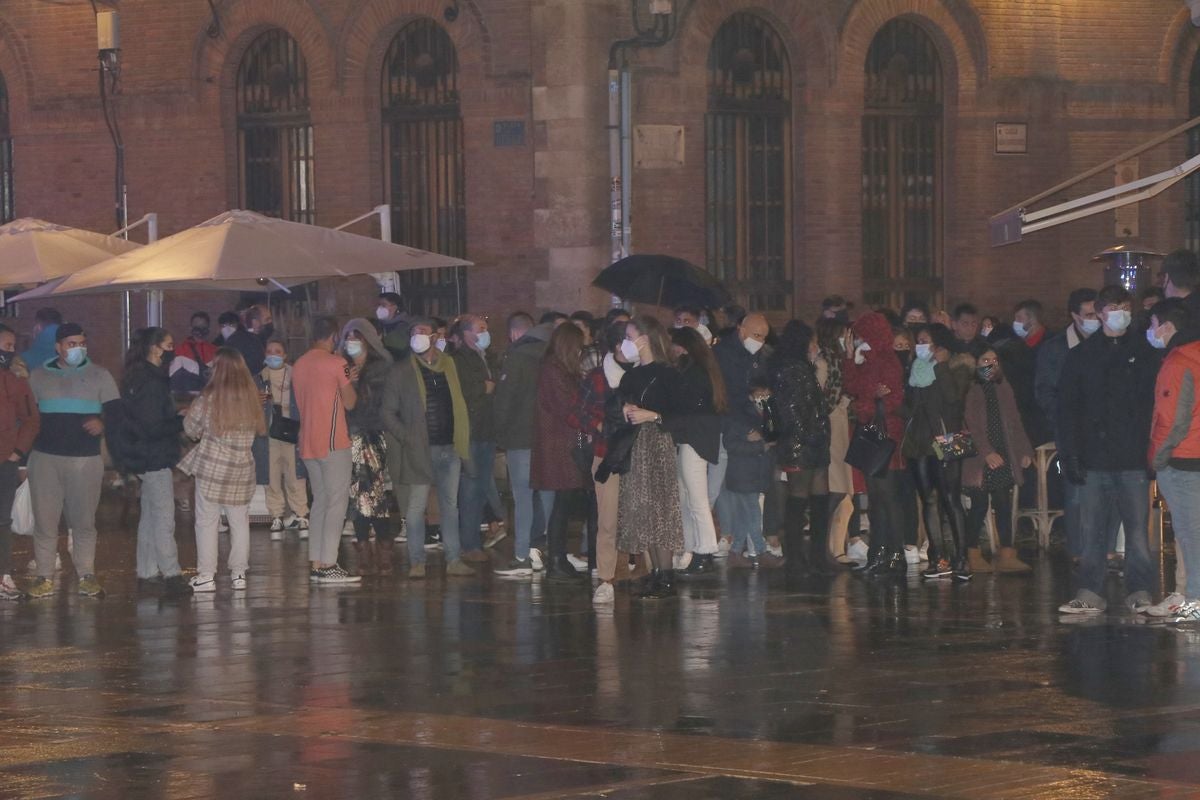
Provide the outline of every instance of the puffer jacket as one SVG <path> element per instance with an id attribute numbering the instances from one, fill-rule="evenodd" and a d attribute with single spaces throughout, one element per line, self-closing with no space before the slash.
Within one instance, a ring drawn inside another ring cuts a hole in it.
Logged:
<path id="1" fill-rule="evenodd" d="M 1158 374 L 1155 390 L 1155 400 L 1148 457 L 1150 467 L 1157 470 L 1168 466 L 1189 470 L 1200 470 L 1200 405 L 1197 394 L 1200 382 L 1200 342 L 1193 342 L 1173 348 L 1166 358 Z"/>
<path id="2" fill-rule="evenodd" d="M 112 450 L 121 453 L 121 467 L 131 473 L 138 474 L 172 468 L 179 462 L 181 455 L 180 436 L 183 430 L 183 418 L 179 415 L 170 391 L 169 380 L 166 370 L 147 361 L 141 361 L 128 368 L 122 381 L 121 396 L 126 422 L 120 426 L 127 438 L 123 446 Z"/>
<path id="3" fill-rule="evenodd" d="M 779 438 L 775 445 L 776 462 L 783 468 L 809 469 L 827 466 L 830 462 L 830 421 L 826 398 L 817 380 L 815 368 L 806 360 L 790 360 L 780 364 L 769 364 L 773 399 L 780 421 Z"/>
<path id="4" fill-rule="evenodd" d="M 892 348 L 893 338 L 891 328 L 885 317 L 876 311 L 862 315 L 852 326 L 853 334 L 872 348 L 864 354 L 863 365 L 855 364 L 853 359 L 847 359 L 844 366 L 844 386 L 846 393 L 854 398 L 852 408 L 859 423 L 864 424 L 872 421 L 876 414 L 876 389 L 882 384 L 891 391 L 882 398 L 887 435 L 898 443 L 903 439 L 904 422 L 898 412 L 904 401 L 903 369 Z M 906 468 L 900 448 L 896 446 L 889 468 L 898 470 Z"/>
<path id="5" fill-rule="evenodd" d="M 899 413 L 908 420 L 902 445 L 903 455 L 909 459 L 933 456 L 933 437 L 964 430 L 964 404 L 974 376 L 975 361 L 968 353 L 954 356 L 949 362 L 935 364 L 935 382 L 927 387 L 906 387 L 905 401 Z"/>

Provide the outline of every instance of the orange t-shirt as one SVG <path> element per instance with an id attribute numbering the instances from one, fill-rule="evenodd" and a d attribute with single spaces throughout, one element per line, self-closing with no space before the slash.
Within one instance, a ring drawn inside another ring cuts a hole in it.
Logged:
<path id="1" fill-rule="evenodd" d="M 350 382 L 346 374 L 347 363 L 343 357 L 317 349 L 310 350 L 293 365 L 293 387 L 300 416 L 299 454 L 302 459 L 322 459 L 334 450 L 349 449 L 350 443 L 345 414 L 339 390 Z"/>

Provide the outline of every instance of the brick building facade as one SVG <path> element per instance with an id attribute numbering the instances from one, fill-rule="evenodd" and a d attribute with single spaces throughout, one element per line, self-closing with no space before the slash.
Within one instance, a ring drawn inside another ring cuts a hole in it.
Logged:
<path id="1" fill-rule="evenodd" d="M 1100 270 L 1087 259 L 1128 229 L 1152 246 L 1167 250 L 1184 242 L 1187 205 L 1182 185 L 1120 218 L 1109 212 L 994 250 L 988 245 L 987 216 L 1188 119 L 1193 66 L 1200 40 L 1179 0 L 673 0 L 669 43 L 629 50 L 636 166 L 628 179 L 634 252 L 671 252 L 722 272 L 758 305 L 807 316 L 826 293 L 894 303 L 906 294 L 930 296 L 940 305 L 970 299 L 989 311 L 1004 311 L 1017 296 L 1038 296 L 1056 307 L 1071 286 L 1098 282 Z M 311 129 L 305 212 L 320 225 L 337 225 L 384 202 L 403 205 L 435 233 L 419 246 L 457 247 L 476 264 L 465 276 L 468 307 L 498 315 L 517 308 L 602 308 L 607 298 L 586 285 L 610 257 L 607 60 L 612 42 L 633 36 L 635 21 L 628 0 L 213 0 L 118 0 L 122 33 L 120 96 L 115 99 L 125 143 L 131 219 L 155 210 L 164 236 L 246 202 L 248 106 L 240 88 L 248 52 L 271 30 L 296 44 L 305 68 L 303 120 Z M 113 229 L 113 152 L 97 92 L 95 20 L 90 2 L 9 1 L 0 6 L 0 71 L 8 89 L 15 213 L 98 230 Z M 115 363 L 116 296 L 62 300 L 62 310 L 97 330 L 97 359 Z M 323 283 L 315 301 L 320 311 L 363 311 L 374 289 L 367 280 Z M 453 77 L 431 62 L 413 37 L 400 83 L 385 81 L 398 44 L 421 24 L 423 41 L 452 45 Z M 236 298 L 196 293 L 167 297 L 166 323 L 181 331 L 193 306 L 218 311 Z M 395 158 L 444 174 L 437 190 L 396 186 Z M 1187 143 L 1181 139 L 1141 157 L 1135 169 L 1144 176 L 1182 161 Z M 1025 124 L 1025 154 L 996 154 L 996 123 Z M 394 138 L 401 123 L 437 132 L 441 143 Z M 454 195 L 425 217 L 422 191 Z M 1073 189 L 1075 193 L 1113 185 L 1112 173 Z M 681 152 L 657 158 L 663 143 L 680 140 Z M 639 0 L 639 25 L 647 24 L 646 0 Z M 895 225 L 916 227 L 899 238 Z"/>

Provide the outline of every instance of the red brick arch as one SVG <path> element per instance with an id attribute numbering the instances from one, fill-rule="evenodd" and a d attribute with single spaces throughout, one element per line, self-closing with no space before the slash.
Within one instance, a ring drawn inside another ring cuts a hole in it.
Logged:
<path id="1" fill-rule="evenodd" d="M 824 15 L 808 4 L 791 0 L 762 0 L 749 4 L 744 0 L 699 0 L 689 8 L 681 23 L 678 46 L 681 75 L 688 82 L 700 86 L 707 84 L 707 61 L 711 44 L 719 29 L 733 14 L 741 12 L 754 14 L 769 22 L 783 42 L 788 56 L 794 90 L 806 85 L 825 86 L 832 80 L 834 47 L 837 35 Z"/>
<path id="2" fill-rule="evenodd" d="M 1190 9 L 1181 6 L 1175 14 L 1167 28 L 1160 53 L 1158 69 L 1158 79 L 1168 89 L 1169 95 L 1180 116 L 1187 117 L 1189 112 L 1189 82 L 1191 66 L 1200 48 L 1200 34 L 1191 22 Z"/>
<path id="3" fill-rule="evenodd" d="M 861 95 L 865 81 L 864 67 L 869 49 L 876 34 L 892 19 L 905 16 L 919 23 L 933 39 L 941 54 L 947 93 L 947 106 L 962 106 L 960 99 L 974 98 L 977 89 L 987 76 L 986 38 L 982 27 L 972 11 L 961 4 L 950 0 L 864 0 L 853 7 L 841 24 L 838 81 L 845 91 Z"/>
<path id="4" fill-rule="evenodd" d="M 32 63 L 25 38 L 0 15 L 0 69 L 8 90 L 10 114 L 10 124 L 13 134 L 19 134 L 26 122 L 34 91 Z"/>
<path id="5" fill-rule="evenodd" d="M 387 51 L 394 37 L 405 25 L 420 17 L 430 17 L 445 29 L 456 47 L 460 73 L 468 84 L 478 86 L 480 81 L 491 73 L 491 37 L 484 20 L 473 0 L 468 0 L 460 6 L 462 13 L 454 23 L 444 22 L 445 0 L 367 0 L 350 14 L 343 25 L 337 41 L 337 57 L 348 94 L 353 96 L 362 90 L 369 109 L 378 105 L 379 77 Z"/>

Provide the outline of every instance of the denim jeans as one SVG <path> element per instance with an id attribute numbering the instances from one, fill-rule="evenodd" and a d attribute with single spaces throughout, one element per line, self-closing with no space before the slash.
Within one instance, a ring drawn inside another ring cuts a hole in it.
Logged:
<path id="1" fill-rule="evenodd" d="M 1167 466 L 1158 472 L 1157 478 L 1159 489 L 1169 505 L 1176 544 L 1178 558 L 1182 559 L 1185 566 L 1184 574 L 1188 576 L 1200 576 L 1200 472 L 1179 470 Z M 1176 591 L 1186 592 L 1177 576 Z M 1193 599 L 1198 593 L 1194 588 L 1188 599 Z M 1193 580 L 1193 584 L 1200 584 L 1200 581 Z"/>
<path id="2" fill-rule="evenodd" d="M 452 445 L 438 445 L 430 447 L 434 483 L 438 496 L 442 540 L 446 564 L 459 560 L 461 553 L 458 498 L 462 462 Z M 408 525 L 408 549 L 410 565 L 425 563 L 425 539 L 426 529 L 425 516 L 430 485 L 413 485 L 409 487 L 409 500 L 405 517 Z"/>
<path id="3" fill-rule="evenodd" d="M 714 507 L 724 487 L 724 482 L 728 467 L 728 454 L 722 443 L 719 450 L 719 456 L 717 464 L 708 464 L 707 470 L 708 484 L 708 498 L 710 505 Z"/>
<path id="4" fill-rule="evenodd" d="M 175 533 L 175 511 L 173 473 L 170 468 L 141 474 L 140 515 L 137 532 L 136 572 L 139 578 L 148 579 L 161 575 L 165 578 L 181 575 Z"/>
<path id="5" fill-rule="evenodd" d="M 460 530 L 461 546 L 464 551 L 479 550 L 482 546 L 480 531 L 484 518 L 485 505 L 489 502 L 488 497 L 491 484 L 495 457 L 495 444 L 491 442 L 480 442 L 472 441 L 470 445 L 470 455 L 473 474 L 463 473 L 460 479 L 459 494 Z"/>
<path id="6" fill-rule="evenodd" d="M 11 571 L 12 513 L 16 490 L 20 486 L 19 476 L 19 467 L 17 462 L 3 461 L 0 465 L 0 575 L 9 575 Z"/>
<path id="7" fill-rule="evenodd" d="M 1081 524 L 1081 560 L 1076 575 L 1077 589 L 1084 598 L 1102 607 L 1106 606 L 1103 593 L 1107 568 L 1108 534 L 1115 522 L 1123 523 L 1126 533 L 1125 568 L 1125 586 L 1127 594 L 1141 591 L 1154 592 L 1156 568 L 1151 559 L 1148 535 L 1149 507 L 1149 480 L 1144 470 L 1123 471 L 1089 471 L 1086 480 L 1079 493 Z"/>
<path id="8" fill-rule="evenodd" d="M 514 499 L 514 558 L 521 560 L 527 559 L 531 542 L 541 542 L 546 536 L 547 515 L 553 506 L 554 492 L 545 490 L 533 490 L 530 485 L 531 450 L 507 450 L 507 462 L 511 489 Z"/>
<path id="9" fill-rule="evenodd" d="M 1063 484 L 1064 525 L 1066 536 L 1068 554 L 1077 558 L 1082 555 L 1083 542 L 1082 535 L 1082 515 L 1080 498 L 1082 487 L 1064 479 Z M 1105 535 L 1107 553 L 1116 552 L 1121 523 L 1121 519 L 1114 509 L 1108 516 L 1109 525 Z M 1109 503 L 1112 504 L 1112 498 L 1107 498 Z"/>
<path id="10" fill-rule="evenodd" d="M 741 554 L 745 549 L 748 553 L 760 555 L 766 552 L 766 544 L 762 529 L 763 519 L 759 493 L 741 492 L 733 492 L 726 488 L 721 493 L 723 511 L 722 522 L 722 531 L 732 534 L 731 554 Z M 750 547 L 746 548 L 748 539 Z"/>

